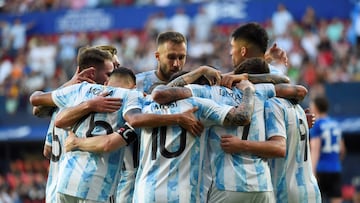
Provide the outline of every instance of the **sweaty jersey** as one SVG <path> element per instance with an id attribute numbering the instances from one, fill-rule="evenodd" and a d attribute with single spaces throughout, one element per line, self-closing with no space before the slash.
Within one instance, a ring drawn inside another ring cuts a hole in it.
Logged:
<path id="1" fill-rule="evenodd" d="M 184 129 L 177 125 L 166 126 L 155 128 L 142 128 L 140 147 L 140 162 L 136 179 L 136 185 L 134 195 L 134 202 L 177 202 L 182 203 L 199 202 L 200 195 L 199 194 L 203 161 L 205 154 L 205 149 L 206 135 L 204 134 L 193 136 Z M 201 98 L 192 97 L 187 99 L 175 101 L 166 105 L 161 105 L 154 102 L 144 105 L 142 113 L 171 114 L 181 113 L 194 107 L 198 107 L 198 109 L 194 114 L 196 118 L 202 122 L 205 126 L 218 125 L 222 125 L 227 114 L 232 107 L 231 106 L 219 105 L 210 100 Z"/>
<path id="2" fill-rule="evenodd" d="M 234 191 L 239 192 L 260 192 L 271 191 L 273 190 L 271 182 L 270 171 L 266 159 L 249 153 L 237 153 L 229 154 L 224 152 L 220 145 L 221 136 L 226 134 L 236 136 L 240 138 L 255 141 L 265 141 L 264 105 L 265 100 L 276 95 L 273 84 L 257 84 L 255 94 L 255 103 L 250 126 L 231 126 L 227 127 L 217 126 L 210 128 L 209 139 L 208 143 L 211 163 L 212 176 L 216 187 L 220 190 Z M 231 89 L 219 86 L 209 86 L 189 85 L 185 87 L 191 88 L 193 96 L 209 98 L 217 102 L 233 106 L 237 106 L 242 101 L 242 92 L 235 87 Z"/>
<path id="3" fill-rule="evenodd" d="M 50 123 L 48 129 L 46 137 L 45 145 L 50 146 L 52 150 L 50 160 L 48 176 L 46 186 L 46 203 L 52 203 L 56 202 L 57 187 L 57 183 L 59 170 L 60 161 L 61 161 L 63 156 L 62 156 L 65 152 L 63 146 L 64 141 L 67 135 L 66 131 L 60 128 L 55 127 L 54 122 L 59 109 L 57 109 L 52 115 Z"/>
<path id="4" fill-rule="evenodd" d="M 287 100 L 280 98 L 273 98 L 266 101 L 265 105 L 266 133 L 268 139 L 274 136 L 282 136 L 286 138 L 286 156 L 283 158 L 278 158 L 270 159 L 269 161 L 276 200 L 276 202 L 283 203 L 291 202 L 296 203 L 321 203 L 321 196 L 317 181 L 312 171 L 312 167 L 309 144 L 309 131 L 306 116 L 304 111 L 300 105 L 294 105 Z"/>
<path id="5" fill-rule="evenodd" d="M 79 198 L 97 201 L 107 201 L 114 194 L 122 163 L 123 151 L 121 148 L 112 152 L 106 153 L 94 153 L 82 151 L 72 151 L 64 154 L 64 159 L 61 163 L 59 176 L 63 178 L 58 179 L 58 192 Z M 83 138 L 112 133 L 124 124 L 124 114 L 131 109 L 141 109 L 141 100 L 142 94 L 138 91 L 94 84 L 84 82 L 79 84 L 63 88 L 52 93 L 53 100 L 60 108 L 72 106 L 79 104 L 84 101 L 94 98 L 104 91 L 109 92 L 110 97 L 122 98 L 122 107 L 117 111 L 112 113 L 92 113 L 83 117 L 72 129 L 77 136 Z"/>
<path id="6" fill-rule="evenodd" d="M 153 88 L 157 85 L 161 84 L 165 84 L 168 82 L 163 81 L 158 78 L 156 74 L 156 70 L 150 70 L 152 71 L 148 71 L 136 74 L 136 86 L 137 90 L 141 91 L 147 94 L 150 94 Z"/>
<path id="7" fill-rule="evenodd" d="M 326 118 L 321 118 L 317 119 L 314 125 L 310 131 L 310 138 L 321 137 L 321 148 L 320 155 L 316 170 L 318 172 L 341 172 L 340 151 L 340 142 L 342 138 L 342 132 L 337 121 L 329 117 L 324 117 Z"/>

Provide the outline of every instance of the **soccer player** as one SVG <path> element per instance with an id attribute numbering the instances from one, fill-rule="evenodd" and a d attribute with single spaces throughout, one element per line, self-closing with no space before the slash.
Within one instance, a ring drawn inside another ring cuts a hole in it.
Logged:
<path id="1" fill-rule="evenodd" d="M 61 129 L 54 126 L 55 118 L 58 112 L 58 108 L 43 106 L 34 106 L 34 115 L 42 117 L 51 115 L 51 119 L 45 141 L 44 149 L 43 152 L 44 156 L 50 159 L 50 163 L 48 177 L 46 187 L 46 202 L 56 202 L 56 192 L 59 162 L 64 151 L 62 147 L 64 137 L 66 137 L 66 132 Z M 96 78 L 93 77 L 96 75 L 100 75 L 102 71 L 97 71 L 96 67 L 92 67 L 81 69 L 78 66 L 72 79 L 67 82 L 60 88 L 81 82 L 86 81 L 92 83 L 96 82 Z M 105 48 L 106 51 L 112 51 L 111 54 L 116 53 L 116 49 L 110 46 L 96 47 L 102 50 Z M 116 55 L 112 55 L 112 59 L 113 63 L 118 63 Z M 85 60 L 87 60 L 93 56 L 88 54 Z M 36 91 L 33 95 L 41 94 L 42 92 Z M 85 47 L 80 50 L 84 51 Z M 121 108 L 119 104 L 117 108 Z"/>
<path id="2" fill-rule="evenodd" d="M 76 139 L 73 135 L 66 139 L 65 146 L 66 150 L 69 151 L 76 149 L 93 152 L 101 152 L 101 153 L 113 151 L 124 146 L 125 142 L 117 133 L 112 133 L 111 135 L 103 136 L 98 136 L 91 138 Z M 93 111 L 97 108 L 91 108 L 92 104 L 92 100 L 88 100 L 75 107 L 71 107 L 61 111 L 58 116 L 56 122 L 58 126 L 65 128 L 70 126 L 82 117 Z M 154 126 L 169 124 L 179 124 L 192 133 L 198 134 L 203 128 L 198 128 L 192 129 L 198 122 L 193 119 L 190 115 L 193 112 L 189 112 L 179 115 L 170 115 L 166 118 L 163 116 L 160 118 L 147 119 L 153 123 L 154 120 L 158 121 Z M 108 85 L 112 86 L 128 88 L 133 88 L 135 85 L 135 77 L 131 70 L 121 67 L 114 70 L 109 79 Z M 122 169 L 120 176 L 120 183 L 119 183 L 115 200 L 118 202 L 132 202 L 133 179 L 128 177 L 130 171 Z M 126 153 L 131 153 L 132 151 L 125 147 L 125 155 L 130 157 L 124 157 L 124 162 L 131 162 L 133 156 Z M 137 128 L 138 124 L 129 121 Z M 164 123 L 170 119 L 174 121 L 173 122 Z M 124 186 L 120 191 L 119 186 Z M 142 119 L 136 118 L 137 121 Z M 128 163 L 124 165 L 130 165 Z M 125 177 L 121 176 L 125 174 Z"/>
<path id="3" fill-rule="evenodd" d="M 136 78 L 137 90 L 144 92 L 145 94 L 149 94 L 156 85 L 163 84 L 167 84 L 171 76 L 175 73 L 183 69 L 183 67 L 186 61 L 187 49 L 187 39 L 180 33 L 172 31 L 168 31 L 159 34 L 156 41 L 157 49 L 155 53 L 155 57 L 157 61 L 157 69 L 136 74 Z M 118 199 L 127 199 L 129 203 L 131 202 L 132 194 L 134 187 L 129 185 L 135 181 L 135 176 L 138 164 L 139 145 L 138 140 L 126 148 L 125 154 L 127 154 L 122 174 L 117 193 Z M 215 77 L 220 78 L 220 73 L 213 73 L 216 75 L 208 77 Z M 128 151 L 132 149 L 132 152 Z"/>
<path id="4" fill-rule="evenodd" d="M 112 56 L 107 52 L 94 48 L 91 48 L 84 50 L 79 57 L 79 68 L 82 69 L 93 67 L 91 68 L 96 70 L 95 72 L 93 69 L 91 75 L 90 73 L 90 78 L 101 83 L 102 82 L 107 80 L 108 75 L 108 71 L 112 71 L 113 69 Z M 50 94 L 50 100 L 46 100 L 41 103 L 38 99 L 40 98 L 33 95 L 30 99 L 33 105 L 44 105 L 53 106 L 53 102 L 48 102 L 52 99 Z M 65 88 L 58 90 L 60 92 Z M 40 97 L 42 96 L 44 95 L 40 95 Z M 58 186 L 59 188 L 59 183 Z"/>
<path id="5" fill-rule="evenodd" d="M 137 89 L 146 93 L 150 95 L 153 85 L 164 84 L 168 84 L 169 80 L 173 74 L 182 70 L 184 66 L 186 61 L 187 51 L 187 41 L 185 37 L 180 33 L 172 31 L 168 31 L 159 34 L 157 38 L 157 49 L 155 53 L 156 58 L 158 63 L 156 68 L 158 69 L 140 73 L 136 75 L 137 81 Z M 220 72 L 214 72 L 215 75 L 213 76 L 220 80 Z"/>
<path id="6" fill-rule="evenodd" d="M 310 108 L 316 117 L 316 121 L 310 132 L 310 138 L 311 154 L 313 170 L 316 175 L 322 196 L 323 199 L 334 203 L 338 203 L 342 202 L 341 185 L 342 185 L 341 178 L 341 160 L 345 153 L 345 145 L 342 138 L 342 132 L 337 121 L 328 116 L 329 103 L 325 96 L 316 96 L 310 103 Z"/>
<path id="7" fill-rule="evenodd" d="M 321 203 L 321 196 L 317 181 L 312 171 L 312 166 L 310 154 L 309 137 L 309 128 L 307 122 L 307 118 L 304 111 L 300 105 L 286 99 L 274 97 L 265 102 L 265 110 L 266 132 L 267 139 L 270 139 L 275 136 L 284 137 L 286 140 L 286 155 L 282 158 L 274 158 L 269 160 L 276 201 L 280 203 L 293 202 L 308 202 Z"/>
<path id="8" fill-rule="evenodd" d="M 136 178 L 136 185 L 134 195 L 134 202 L 200 202 L 200 187 L 202 179 L 202 169 L 205 153 L 205 148 L 207 136 L 205 134 L 199 135 L 191 135 L 184 129 L 176 125 L 177 126 L 165 126 L 158 128 L 143 128 L 142 131 L 140 145 L 140 160 L 139 169 Z M 206 126 L 215 125 L 243 125 L 249 122 L 251 113 L 253 108 L 254 90 L 251 83 L 248 82 L 244 89 L 244 100 L 237 108 L 225 105 L 219 105 L 210 100 L 194 97 L 165 104 L 159 104 L 155 102 L 151 102 L 143 107 L 143 113 L 171 114 L 177 112 L 182 112 L 194 106 L 198 106 L 199 110 L 194 113 Z"/>

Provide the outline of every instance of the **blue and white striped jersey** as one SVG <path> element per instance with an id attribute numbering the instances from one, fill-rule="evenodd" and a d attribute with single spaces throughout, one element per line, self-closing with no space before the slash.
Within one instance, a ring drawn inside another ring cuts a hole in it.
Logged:
<path id="1" fill-rule="evenodd" d="M 209 149 L 212 175 L 215 186 L 220 190 L 243 192 L 253 192 L 272 191 L 270 172 L 267 161 L 263 158 L 252 154 L 244 153 L 229 154 L 224 152 L 221 147 L 220 144 L 221 135 L 229 134 L 244 139 L 255 141 L 265 141 L 264 105 L 265 100 L 276 95 L 273 84 L 257 84 L 256 86 L 254 111 L 250 127 L 240 126 L 227 127 L 217 126 L 210 128 L 209 139 Z M 219 103 L 235 106 L 241 102 L 242 98 L 242 92 L 236 88 L 229 89 L 224 87 L 215 86 L 204 86 L 188 85 L 194 96 L 197 96 L 209 98 Z M 208 89 L 204 91 L 204 87 Z M 248 127 L 248 131 L 244 129 Z"/>
<path id="2" fill-rule="evenodd" d="M 136 86 L 137 90 L 141 91 L 147 94 L 150 94 L 155 85 L 161 84 L 165 84 L 167 83 L 163 81 L 158 78 L 156 74 L 156 70 L 152 70 L 144 72 L 143 72 L 136 74 Z"/>
<path id="3" fill-rule="evenodd" d="M 116 191 L 116 198 L 115 198 L 117 203 L 132 203 L 133 195 L 135 184 L 135 177 L 137 170 L 139 162 L 139 147 L 140 142 L 139 141 L 139 137 L 138 140 L 136 140 L 128 146 L 124 147 L 124 154 L 123 165 L 120 174 L 120 178 Z M 139 128 L 136 129 L 136 131 L 139 136 L 141 132 Z"/>
<path id="4" fill-rule="evenodd" d="M 48 129 L 45 144 L 51 147 L 52 151 L 50 161 L 48 176 L 46 186 L 46 203 L 51 203 L 56 202 L 57 187 L 57 183 L 59 170 L 60 161 L 62 160 L 63 154 L 64 153 L 65 153 L 63 145 L 65 139 L 67 135 L 66 131 L 60 128 L 55 127 L 54 122 L 55 122 L 55 118 L 59 110 L 58 108 L 52 115 L 50 123 Z"/>
<path id="5" fill-rule="evenodd" d="M 123 203 L 131 203 L 133 195 L 136 174 L 137 170 L 139 155 L 139 139 L 131 145 L 124 148 L 124 162 L 119 183 L 117 188 L 116 195 L 116 201 Z M 156 84 L 165 84 L 165 82 L 160 80 L 156 75 L 154 69 L 149 71 L 143 72 L 136 74 L 136 89 L 149 95 Z"/>
<path id="6" fill-rule="evenodd" d="M 320 137 L 321 141 L 321 149 L 319 158 L 318 163 L 316 169 L 317 172 L 324 172 L 337 173 L 341 171 L 340 149 L 340 145 L 342 137 L 342 132 L 340 127 L 337 121 L 329 117 L 322 118 L 318 118 L 313 126 L 310 131 L 310 138 Z"/>
<path id="7" fill-rule="evenodd" d="M 267 137 L 270 138 L 273 136 L 284 136 L 286 139 L 286 154 L 285 158 L 280 158 L 270 159 L 269 162 L 272 176 L 272 180 L 274 187 L 276 202 L 283 203 L 291 202 L 298 203 L 321 203 L 321 194 L 315 177 L 312 171 L 312 167 L 309 144 L 309 131 L 306 116 L 304 111 L 300 105 L 293 105 L 287 100 L 280 98 L 273 98 L 265 101 L 265 112 Z"/>
<path id="8" fill-rule="evenodd" d="M 181 203 L 200 202 L 200 186 L 203 160 L 205 155 L 206 142 L 207 136 L 203 133 L 195 136 L 190 134 L 184 129 L 177 125 L 172 126 L 165 126 L 157 128 L 143 128 L 142 131 L 140 145 L 140 162 L 136 179 L 136 183 L 134 195 L 134 202 L 177 202 Z M 187 99 L 181 100 L 165 105 L 161 105 L 153 102 L 143 107 L 143 113 L 170 114 L 180 113 L 198 106 L 198 110 L 193 114 L 206 126 L 217 125 L 221 125 L 232 106 L 219 105 L 210 100 L 201 98 L 192 97 Z"/>
<path id="9" fill-rule="evenodd" d="M 119 149 L 112 152 L 106 153 L 94 153 L 82 151 L 74 151 L 64 154 L 64 159 L 61 163 L 59 176 L 64 177 L 58 180 L 58 192 L 72 196 L 95 201 L 107 201 L 110 196 L 114 195 L 123 161 L 123 150 Z M 73 130 L 77 136 L 82 138 L 105 134 L 109 134 L 120 127 L 124 124 L 124 114 L 131 109 L 141 109 L 142 105 L 142 95 L 139 91 L 87 83 L 84 82 L 79 84 L 57 90 L 52 93 L 53 101 L 60 107 L 67 107 L 77 105 L 84 101 L 94 98 L 104 91 L 109 92 L 109 97 L 122 98 L 122 106 L 117 112 L 111 113 L 91 113 L 79 121 L 73 128 Z"/>

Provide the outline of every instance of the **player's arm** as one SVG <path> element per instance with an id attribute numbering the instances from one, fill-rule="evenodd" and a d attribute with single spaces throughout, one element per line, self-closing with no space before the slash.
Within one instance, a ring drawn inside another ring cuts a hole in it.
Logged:
<path id="1" fill-rule="evenodd" d="M 312 165 L 313 169 L 313 173 L 316 174 L 316 170 L 318 162 L 320 156 L 321 144 L 321 137 L 319 136 L 313 137 L 311 137 L 310 142 L 310 150 Z"/>
<path id="2" fill-rule="evenodd" d="M 290 83 L 290 79 L 286 76 L 284 75 L 274 74 L 268 73 L 270 74 L 249 74 L 248 77 L 249 81 L 253 83 L 253 84 L 262 83 L 271 83 L 275 84 L 284 83 Z"/>
<path id="3" fill-rule="evenodd" d="M 247 80 L 244 80 L 237 84 L 237 87 L 243 91 L 243 97 L 241 103 L 237 106 L 231 109 L 226 116 L 223 125 L 235 125 L 237 126 L 246 125 L 250 123 L 252 114 L 254 109 L 255 93 L 255 89 L 254 85 Z"/>
<path id="4" fill-rule="evenodd" d="M 180 114 L 165 115 L 149 114 L 142 114 L 140 109 L 134 109 L 130 110 L 125 114 L 125 118 L 128 122 L 119 130 L 108 135 L 100 135 L 92 137 L 84 138 L 79 138 L 74 135 L 71 131 L 65 141 L 65 147 L 66 151 L 78 150 L 102 153 L 103 152 L 108 152 L 112 151 L 129 144 L 138 138 L 133 128 L 140 127 L 157 127 L 169 125 L 179 125 L 186 129 L 189 132 L 195 135 L 200 134 L 203 130 L 203 126 L 201 122 L 197 120 L 193 114 L 198 108 L 194 108 Z"/>
<path id="5" fill-rule="evenodd" d="M 52 94 L 51 92 L 47 92 L 35 91 L 30 97 L 29 99 L 31 104 L 34 106 L 49 106 L 56 107 L 56 105 L 53 100 L 51 94 Z"/>
<path id="6" fill-rule="evenodd" d="M 69 127 L 73 125 L 80 119 L 84 116 L 90 114 L 88 113 L 94 112 L 109 113 L 117 111 L 121 107 L 122 103 L 120 98 L 116 98 L 106 97 L 108 93 L 104 93 L 92 99 L 91 99 L 73 107 L 66 108 L 59 112 L 57 115 L 55 122 L 55 126 L 61 128 L 65 128 Z"/>
<path id="7" fill-rule="evenodd" d="M 304 86 L 300 85 L 287 84 L 281 83 L 283 84 L 276 84 L 275 86 L 276 96 L 294 101 L 297 103 L 303 100 L 307 94 L 308 91 L 307 90 Z"/>
<path id="8" fill-rule="evenodd" d="M 192 83 L 202 76 L 205 76 L 211 85 L 220 84 L 221 79 L 221 75 L 220 71 L 213 68 L 209 66 L 200 66 L 200 67 L 190 72 L 178 77 L 167 84 L 167 85 L 171 87 L 182 86 Z"/>
<path id="9" fill-rule="evenodd" d="M 266 134 L 269 138 L 265 141 L 257 141 L 247 140 L 247 138 L 243 136 L 241 139 L 236 136 L 226 135 L 222 135 L 221 140 L 221 146 L 224 151 L 228 153 L 239 153 L 244 152 L 267 158 L 285 157 L 286 153 L 286 126 L 284 121 L 283 106 L 274 105 L 269 100 L 265 102 L 265 124 Z"/>
<path id="10" fill-rule="evenodd" d="M 269 139 L 265 141 L 259 141 L 243 140 L 238 138 L 238 137 L 230 135 L 223 135 L 221 138 L 221 143 L 220 143 L 223 150 L 228 153 L 239 153 L 244 152 L 254 154 L 265 158 L 284 157 L 285 157 L 286 153 L 286 139 L 282 136 L 274 136 Z"/>
<path id="11" fill-rule="evenodd" d="M 279 47 L 278 47 L 276 43 L 275 43 L 265 52 L 264 57 L 266 62 L 269 63 L 273 63 L 282 64 L 286 66 L 288 65 L 288 59 L 287 55 L 285 51 Z"/>
<path id="12" fill-rule="evenodd" d="M 222 75 L 221 84 L 223 86 L 230 88 L 236 83 L 237 83 L 243 80 L 248 80 L 254 84 L 261 83 L 271 83 L 275 84 L 284 83 L 288 83 L 291 81 L 290 80 L 287 76 L 275 74 L 250 74 L 244 73 L 242 74 L 230 74 Z"/>
<path id="13" fill-rule="evenodd" d="M 341 138 L 340 143 L 340 159 L 343 160 L 344 159 L 346 155 L 346 150 L 347 152 L 346 148 L 345 143 L 343 138 Z"/>
<path id="14" fill-rule="evenodd" d="M 184 111 L 183 113 L 162 115 L 158 114 L 143 114 L 140 109 L 134 109 L 130 110 L 126 113 L 124 118 L 129 124 L 135 128 L 142 127 L 152 127 L 150 128 L 156 127 L 172 125 L 179 125 L 185 129 L 189 132 L 194 135 L 199 135 L 203 131 L 204 127 L 202 123 L 195 117 L 193 113 L 197 111 L 197 107 Z"/>
<path id="15" fill-rule="evenodd" d="M 163 85 L 159 85 L 152 91 L 151 95 L 154 101 L 155 101 L 160 104 L 164 104 L 172 102 L 178 100 L 188 98 L 192 96 L 192 93 L 190 89 L 185 87 L 171 87 Z"/>
<path id="16" fill-rule="evenodd" d="M 128 144 L 121 134 L 118 132 L 114 132 L 108 135 L 100 135 L 87 138 L 80 138 L 75 135 L 72 131 L 68 131 L 68 136 L 65 141 L 65 149 L 66 151 L 79 150 L 92 152 L 99 153 L 104 153 L 113 151 Z"/>
<path id="17" fill-rule="evenodd" d="M 91 83 L 95 84 L 96 82 L 94 81 L 95 77 L 95 75 L 96 71 L 94 67 L 87 68 L 80 72 L 79 68 L 78 66 L 72 78 L 61 86 L 64 87 L 72 85 L 86 81 L 89 83 Z"/>

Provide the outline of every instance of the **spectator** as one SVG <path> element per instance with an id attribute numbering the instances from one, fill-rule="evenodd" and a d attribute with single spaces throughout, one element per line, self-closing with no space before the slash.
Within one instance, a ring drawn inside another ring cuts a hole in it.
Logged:
<path id="1" fill-rule="evenodd" d="M 179 8 L 176 9 L 176 11 L 175 15 L 172 16 L 169 21 L 169 29 L 175 31 L 176 31 L 182 34 L 186 37 L 189 37 L 190 27 L 191 25 L 190 18 L 185 12 L 184 8 L 179 7 Z"/>
<path id="2" fill-rule="evenodd" d="M 58 41 L 58 50 L 59 48 L 58 57 L 59 65 L 66 74 L 66 75 L 69 79 L 73 74 L 74 73 L 75 59 L 77 54 L 76 51 L 77 41 L 77 37 L 74 33 L 68 32 L 64 32 L 66 33 L 61 34 Z"/>
<path id="3" fill-rule="evenodd" d="M 16 18 L 14 21 L 13 25 L 11 25 L 10 30 L 11 47 L 13 55 L 17 55 L 15 54 L 20 50 L 25 48 L 26 43 L 27 33 L 26 33 L 33 25 L 33 23 L 23 23 L 21 19 L 20 18 Z"/>
<path id="4" fill-rule="evenodd" d="M 195 42 L 205 42 L 209 40 L 210 35 L 212 26 L 213 26 L 213 22 L 209 15 L 207 13 L 204 7 L 200 6 L 198 9 L 198 12 L 195 16 L 193 20 L 192 29 L 193 29 L 194 37 Z"/>
<path id="5" fill-rule="evenodd" d="M 311 6 L 307 6 L 304 15 L 302 17 L 301 22 L 302 26 L 304 29 L 308 29 L 314 31 L 316 30 L 316 22 L 317 24 L 316 14 L 314 8 Z"/>
<path id="6" fill-rule="evenodd" d="M 272 18 L 272 23 L 273 27 L 274 35 L 277 36 L 285 34 L 289 26 L 293 21 L 293 19 L 292 15 L 287 9 L 285 5 L 281 3 L 279 3 L 277 7 L 277 10 L 273 13 Z"/>

